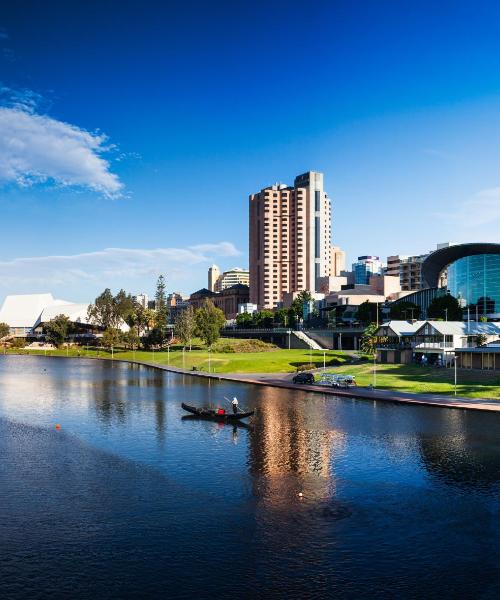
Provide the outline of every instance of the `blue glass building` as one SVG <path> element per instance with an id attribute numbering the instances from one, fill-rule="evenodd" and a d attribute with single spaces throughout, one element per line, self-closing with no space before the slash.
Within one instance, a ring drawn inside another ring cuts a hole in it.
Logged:
<path id="1" fill-rule="evenodd" d="M 480 254 L 459 259 L 448 266 L 448 280 L 447 287 L 449 292 L 458 299 L 463 308 L 467 309 L 472 317 L 481 316 L 500 317 L 500 254 Z"/>
<path id="2" fill-rule="evenodd" d="M 371 275 L 380 275 L 382 271 L 382 264 L 378 256 L 360 256 L 357 261 L 351 266 L 354 273 L 354 284 L 369 284 Z"/>
<path id="3" fill-rule="evenodd" d="M 483 316 L 493 319 L 500 319 L 500 244 L 488 243 L 472 243 L 455 245 L 440 249 L 428 256 L 422 265 L 422 277 L 424 288 L 434 289 L 438 287 L 441 273 L 447 268 L 447 289 L 450 294 L 458 299 L 464 310 L 464 318 L 478 319 Z"/>

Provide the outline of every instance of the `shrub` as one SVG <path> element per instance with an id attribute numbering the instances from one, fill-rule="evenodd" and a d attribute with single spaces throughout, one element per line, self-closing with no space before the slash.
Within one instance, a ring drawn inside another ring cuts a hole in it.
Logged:
<path id="1" fill-rule="evenodd" d="M 265 352 L 277 350 L 276 346 L 258 339 L 249 339 L 247 340 L 236 340 L 231 342 L 227 341 L 220 341 L 213 347 L 213 351 L 220 353 L 242 353 Z"/>
<path id="2" fill-rule="evenodd" d="M 340 365 L 344 364 L 345 360 L 339 357 L 332 357 L 332 358 L 328 360 L 328 364 L 331 365 Z"/>
<path id="3" fill-rule="evenodd" d="M 11 347 L 14 348 L 18 349 L 20 348 L 24 348 L 26 344 L 27 343 L 25 338 L 15 338 L 11 343 Z"/>
<path id="4" fill-rule="evenodd" d="M 296 366 L 296 370 L 297 372 L 308 371 L 316 368 L 316 365 L 315 365 L 311 363 L 307 363 Z"/>
<path id="5" fill-rule="evenodd" d="M 234 353 L 236 352 L 235 347 L 228 343 L 219 343 L 214 347 L 214 351 L 220 353 Z"/>

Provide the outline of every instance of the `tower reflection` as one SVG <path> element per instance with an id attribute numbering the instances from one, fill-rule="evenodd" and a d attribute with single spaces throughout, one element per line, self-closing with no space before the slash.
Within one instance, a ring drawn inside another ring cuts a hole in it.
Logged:
<path id="1" fill-rule="evenodd" d="M 295 502 L 300 493 L 306 500 L 331 498 L 335 491 L 335 478 L 332 467 L 333 458 L 344 450 L 346 439 L 345 433 L 331 426 L 325 400 L 318 397 L 304 397 L 304 402 L 310 404 L 307 409 L 301 401 L 290 402 L 280 389 L 273 388 L 256 390 L 255 404 L 258 408 L 254 431 L 250 437 L 249 460 L 250 471 L 253 475 L 254 491 L 264 501 L 275 505 L 286 504 L 292 498 Z"/>
<path id="2" fill-rule="evenodd" d="M 481 485 L 489 487 L 500 482 L 500 420 L 497 415 L 486 413 L 475 413 L 471 420 L 471 414 L 466 411 L 457 411 L 443 410 L 436 413 L 436 419 L 434 423 L 434 430 L 431 435 L 418 434 L 418 442 L 422 460 L 429 474 L 437 477 L 447 483 L 475 487 Z"/>

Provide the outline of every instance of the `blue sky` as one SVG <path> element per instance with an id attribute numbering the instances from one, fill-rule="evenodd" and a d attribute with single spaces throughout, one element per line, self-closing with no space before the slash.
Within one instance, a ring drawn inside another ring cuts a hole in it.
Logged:
<path id="1" fill-rule="evenodd" d="M 206 284 L 206 268 L 214 261 L 222 267 L 247 266 L 247 195 L 275 181 L 292 182 L 295 175 L 310 169 L 324 171 L 326 188 L 333 200 L 333 242 L 347 250 L 349 261 L 362 254 L 424 253 L 442 241 L 500 241 L 500 40 L 497 29 L 500 5 L 494 2 L 242 2 L 87 2 L 11 2 L 0 14 L 0 301 L 5 294 L 49 291 L 74 301 L 89 301 L 106 286 L 152 292 L 157 273 L 165 273 L 169 289 L 190 292 Z"/>

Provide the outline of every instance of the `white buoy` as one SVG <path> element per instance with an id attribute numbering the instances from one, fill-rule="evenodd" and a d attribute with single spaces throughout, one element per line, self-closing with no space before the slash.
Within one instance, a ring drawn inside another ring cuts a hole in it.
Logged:
<path id="1" fill-rule="evenodd" d="M 298 495 L 299 497 L 303 497 L 303 493 L 301 492 L 299 492 Z"/>

